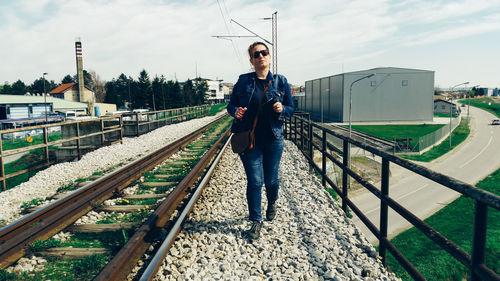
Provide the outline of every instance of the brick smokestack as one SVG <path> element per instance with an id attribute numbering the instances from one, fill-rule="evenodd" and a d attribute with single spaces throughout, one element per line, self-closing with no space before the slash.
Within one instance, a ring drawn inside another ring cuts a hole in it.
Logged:
<path id="1" fill-rule="evenodd" d="M 84 82 L 83 67 L 82 50 L 82 46 L 79 38 L 78 37 L 75 43 L 76 59 L 77 73 L 78 93 L 77 101 L 81 102 L 85 101 L 83 100 L 84 92 Z"/>

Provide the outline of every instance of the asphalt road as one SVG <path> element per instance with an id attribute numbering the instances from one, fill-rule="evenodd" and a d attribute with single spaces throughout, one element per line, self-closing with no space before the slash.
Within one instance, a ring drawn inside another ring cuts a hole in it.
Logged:
<path id="1" fill-rule="evenodd" d="M 452 151 L 430 163 L 417 162 L 430 169 L 473 185 L 500 167 L 500 126 L 489 125 L 495 116 L 481 109 L 470 107 L 471 125 L 471 133 L 467 139 Z M 389 196 L 421 219 L 425 219 L 460 196 L 460 194 L 443 186 L 391 163 L 391 172 Z M 369 192 L 363 192 L 355 195 L 351 198 L 355 203 L 375 225 L 379 227 L 380 200 Z M 390 239 L 402 231 L 411 227 L 402 217 L 389 208 L 389 225 L 388 234 Z M 353 221 L 363 231 L 370 242 L 377 244 L 375 237 L 356 216 Z M 467 115 L 467 107 L 464 108 L 463 116 Z"/>

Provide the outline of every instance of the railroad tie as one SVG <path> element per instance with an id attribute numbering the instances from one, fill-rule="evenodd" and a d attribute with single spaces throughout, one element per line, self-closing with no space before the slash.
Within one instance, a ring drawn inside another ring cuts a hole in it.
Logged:
<path id="1" fill-rule="evenodd" d="M 141 184 L 146 186 L 153 187 L 159 187 L 168 186 L 172 186 L 177 184 L 177 182 L 144 182 Z"/>
<path id="2" fill-rule="evenodd" d="M 115 205 L 113 206 L 100 206 L 98 209 L 101 211 L 114 212 L 133 212 L 137 211 L 141 209 L 147 208 L 152 205 Z"/>
<path id="3" fill-rule="evenodd" d="M 127 195 L 123 196 L 123 199 L 149 199 L 162 198 L 167 196 L 167 194 L 166 193 L 156 194 L 152 193 L 150 194 L 135 194 Z"/>
<path id="4" fill-rule="evenodd" d="M 82 182 L 77 182 L 75 185 L 78 187 L 82 187 L 92 182 L 93 181 L 84 181 Z"/>
<path id="5" fill-rule="evenodd" d="M 122 223 L 100 224 L 90 224 L 72 225 L 67 228 L 68 231 L 78 232 L 93 233 L 97 233 L 113 231 L 118 231 L 124 229 L 130 229 L 141 226 L 143 222 L 131 222 L 129 223 Z"/>
<path id="6" fill-rule="evenodd" d="M 155 173 L 154 178 L 159 179 L 167 179 L 172 177 L 172 174 L 156 174 Z"/>
<path id="7" fill-rule="evenodd" d="M 62 257 L 72 259 L 78 259 L 87 257 L 92 255 L 99 254 L 109 254 L 112 252 L 105 248 L 82 248 L 64 247 L 59 248 L 52 248 L 46 249 L 36 253 L 42 256 L 51 257 Z"/>

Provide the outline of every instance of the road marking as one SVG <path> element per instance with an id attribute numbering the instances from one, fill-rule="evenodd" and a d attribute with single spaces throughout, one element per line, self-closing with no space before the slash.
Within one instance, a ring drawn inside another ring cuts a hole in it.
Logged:
<path id="1" fill-rule="evenodd" d="M 425 184 L 419 188 L 413 191 L 402 196 L 395 199 L 395 201 L 397 201 L 401 199 L 411 195 L 415 193 L 428 186 L 430 184 L 426 183 L 428 184 Z M 379 210 L 380 208 L 381 207 L 376 207 L 378 208 L 375 208 L 371 210 L 366 212 L 365 215 L 366 215 L 375 211 Z"/>
<path id="2" fill-rule="evenodd" d="M 491 135 L 487 145 L 484 147 L 483 148 L 476 156 L 472 158 L 468 161 L 461 165 L 459 168 L 463 168 L 465 166 L 482 154 L 487 148 L 491 143 L 493 139 L 493 135 L 492 137 Z"/>

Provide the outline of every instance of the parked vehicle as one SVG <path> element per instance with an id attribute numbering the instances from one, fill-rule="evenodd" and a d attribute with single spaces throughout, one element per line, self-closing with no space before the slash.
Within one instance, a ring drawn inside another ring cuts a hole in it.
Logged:
<path id="1" fill-rule="evenodd" d="M 496 119 L 492 120 L 491 126 L 492 125 L 500 125 L 500 119 Z"/>

